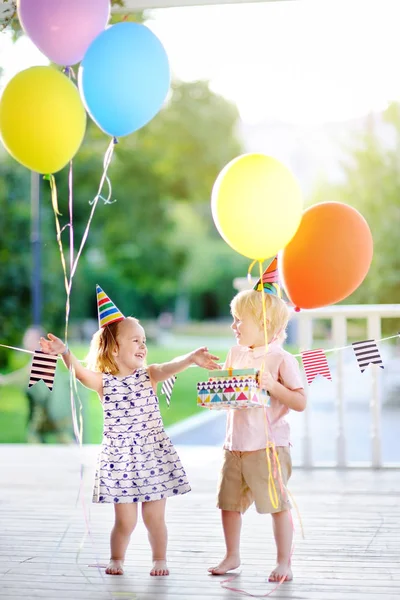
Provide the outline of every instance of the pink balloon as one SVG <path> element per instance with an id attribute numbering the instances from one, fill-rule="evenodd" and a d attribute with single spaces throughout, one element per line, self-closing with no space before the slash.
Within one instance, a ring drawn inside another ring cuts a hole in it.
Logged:
<path id="1" fill-rule="evenodd" d="M 44 54 L 53 62 L 63 66 L 70 66 L 80 62 L 94 38 L 106 28 L 110 14 L 110 0 L 18 0 L 17 4 L 19 20 L 24 31 L 39 49 Z"/>

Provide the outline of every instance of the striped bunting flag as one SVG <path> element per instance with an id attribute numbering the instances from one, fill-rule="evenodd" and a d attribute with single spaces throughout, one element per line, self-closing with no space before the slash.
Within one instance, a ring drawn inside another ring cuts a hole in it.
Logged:
<path id="1" fill-rule="evenodd" d="M 40 380 L 43 380 L 48 389 L 52 392 L 56 368 L 58 357 L 56 356 L 47 354 L 39 350 L 34 352 L 32 362 L 30 374 L 29 387 L 31 387 Z"/>
<path id="2" fill-rule="evenodd" d="M 372 363 L 378 366 L 383 369 L 384 367 L 382 359 L 378 348 L 375 340 L 366 340 L 352 343 L 352 345 L 361 373 L 363 373 L 367 366 Z"/>
<path id="3" fill-rule="evenodd" d="M 308 384 L 311 384 L 317 375 L 321 375 L 332 381 L 330 370 L 327 361 L 325 353 L 323 349 L 318 349 L 314 350 L 303 351 L 301 354 L 304 367 L 307 379 Z"/>
<path id="4" fill-rule="evenodd" d="M 172 394 L 173 388 L 176 380 L 176 376 L 172 376 L 163 382 L 161 389 L 161 394 L 165 394 L 166 398 L 166 401 L 168 406 L 170 405 L 170 401 Z"/>

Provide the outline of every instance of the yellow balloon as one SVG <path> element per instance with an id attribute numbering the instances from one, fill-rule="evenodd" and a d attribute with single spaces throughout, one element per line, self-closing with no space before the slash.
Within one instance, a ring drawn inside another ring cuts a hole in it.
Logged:
<path id="1" fill-rule="evenodd" d="M 86 113 L 77 88 L 66 76 L 52 67 L 44 66 L 35 66 L 19 73 L 7 84 L 0 101 L 0 133 L 4 146 L 17 161 L 31 170 L 44 174 L 57 172 L 71 160 L 78 150 L 84 137 L 86 125 Z"/>
<path id="2" fill-rule="evenodd" d="M 288 168 L 274 158 L 261 154 L 246 154 L 236 158 L 226 165 L 217 178 L 213 187 L 211 204 L 213 218 L 220 235 L 236 251 L 252 259 L 263 260 L 274 255 L 288 244 L 296 232 L 302 217 L 303 201 L 301 191 L 297 181 Z"/>

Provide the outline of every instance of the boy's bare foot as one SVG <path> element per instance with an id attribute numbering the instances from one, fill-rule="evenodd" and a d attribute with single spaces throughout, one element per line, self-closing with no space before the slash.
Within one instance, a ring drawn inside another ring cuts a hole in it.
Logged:
<path id="1" fill-rule="evenodd" d="M 114 559 L 110 559 L 110 561 L 106 569 L 106 574 L 117 575 L 123 575 L 124 571 L 123 570 L 123 560 Z"/>
<path id="2" fill-rule="evenodd" d="M 240 557 L 237 555 L 230 556 L 226 556 L 216 567 L 211 567 L 207 570 L 213 575 L 223 575 L 230 571 L 235 569 L 239 567 L 241 563 L 240 562 Z"/>
<path id="3" fill-rule="evenodd" d="M 153 563 L 153 567 L 149 574 L 152 576 L 165 576 L 169 575 L 169 571 L 167 565 L 166 560 L 154 560 Z"/>
<path id="4" fill-rule="evenodd" d="M 278 563 L 274 570 L 271 573 L 269 577 L 269 582 L 279 582 L 283 580 L 287 582 L 292 580 L 293 576 L 291 568 L 290 563 Z"/>

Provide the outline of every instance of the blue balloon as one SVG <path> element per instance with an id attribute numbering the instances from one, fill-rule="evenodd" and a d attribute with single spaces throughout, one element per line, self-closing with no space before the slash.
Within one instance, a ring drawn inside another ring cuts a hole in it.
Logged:
<path id="1" fill-rule="evenodd" d="M 164 102 L 170 87 L 170 69 L 167 55 L 161 42 L 146 26 L 131 22 L 125 22 L 111 26 L 98 35 L 89 47 L 80 66 L 78 81 L 82 99 L 90 116 L 103 131 L 112 136 L 119 137 L 127 135 L 143 127 L 158 113 Z"/>

